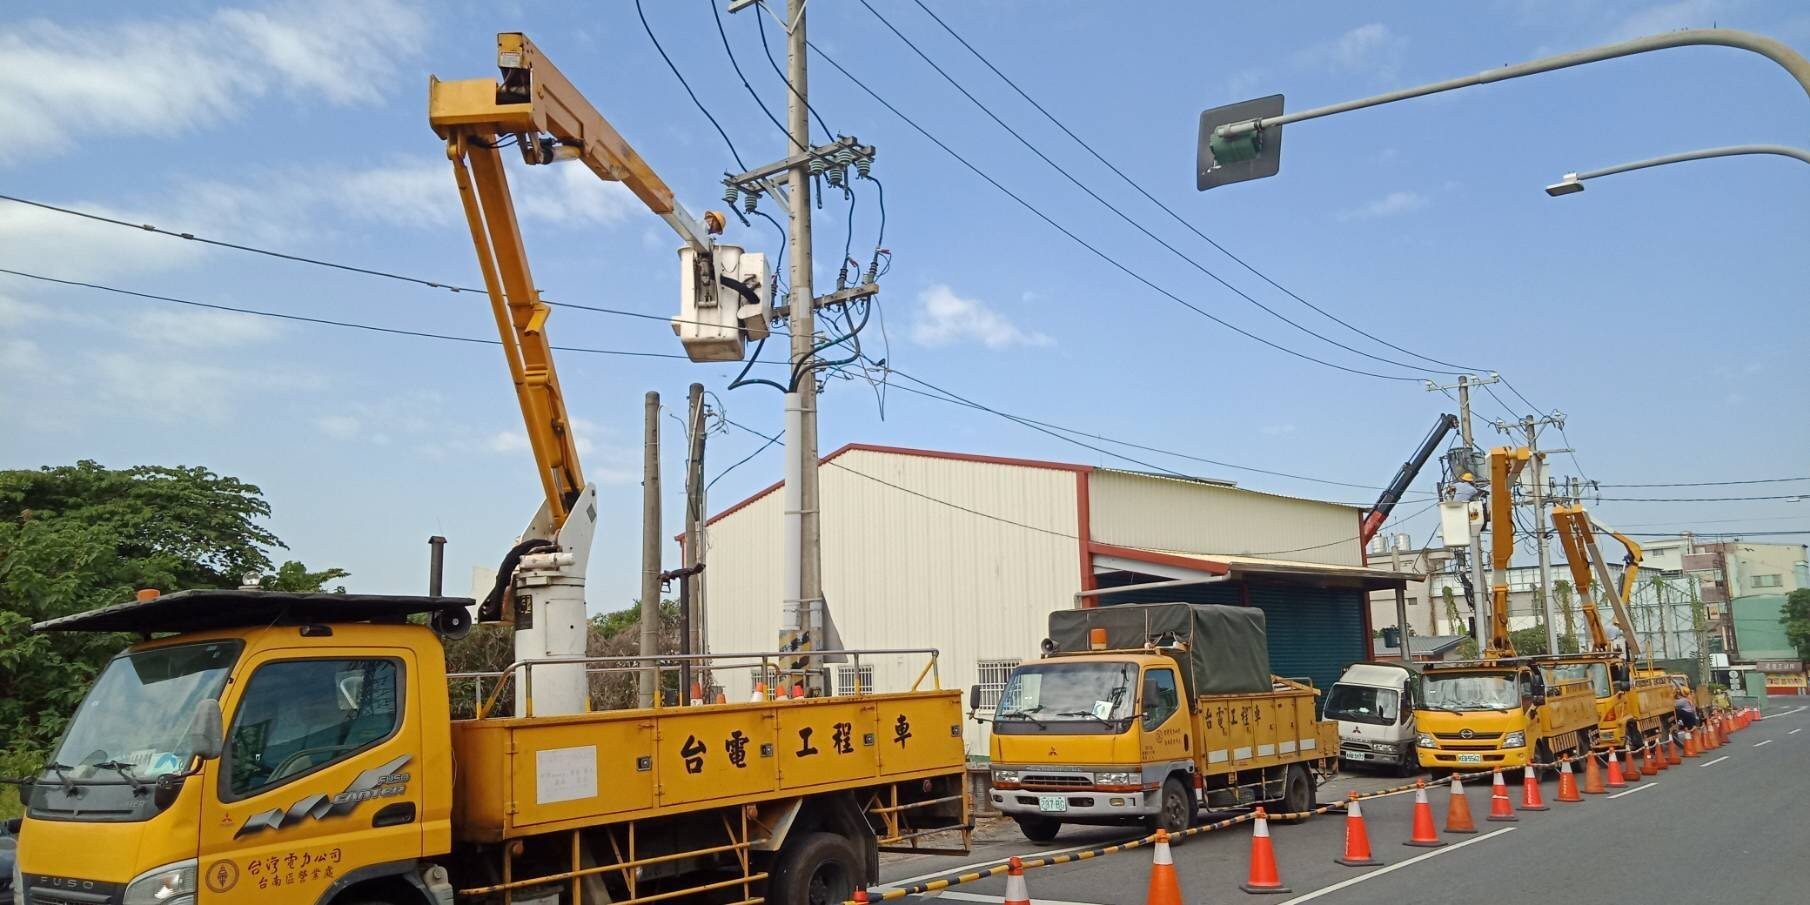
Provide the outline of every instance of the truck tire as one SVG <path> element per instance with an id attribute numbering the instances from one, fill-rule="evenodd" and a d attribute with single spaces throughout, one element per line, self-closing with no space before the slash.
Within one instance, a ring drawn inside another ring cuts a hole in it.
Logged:
<path id="1" fill-rule="evenodd" d="M 1015 819 L 1023 835 L 1032 842 L 1044 843 L 1054 840 L 1062 827 L 1061 821 L 1053 818 L 1025 816 L 1020 816 Z"/>
<path id="2" fill-rule="evenodd" d="M 1284 797 L 1275 803 L 1281 813 L 1299 814 L 1309 811 L 1315 807 L 1316 789 L 1312 776 L 1304 765 L 1294 764 L 1287 767 L 1287 775 L 1284 781 Z M 1278 819 L 1277 822 L 1287 823 L 1302 822 L 1306 817 Z"/>
<path id="3" fill-rule="evenodd" d="M 1192 826 L 1196 810 L 1194 798 L 1179 778 L 1172 776 L 1165 780 L 1161 789 L 1158 814 L 1147 822 L 1151 833 L 1160 828 L 1171 834 L 1176 834 Z"/>
<path id="4" fill-rule="evenodd" d="M 787 842 L 776 861 L 768 883 L 767 901 L 775 905 L 837 905 L 852 898 L 855 890 L 866 886 L 862 857 L 850 841 L 838 835 L 822 832 L 813 832 Z"/>

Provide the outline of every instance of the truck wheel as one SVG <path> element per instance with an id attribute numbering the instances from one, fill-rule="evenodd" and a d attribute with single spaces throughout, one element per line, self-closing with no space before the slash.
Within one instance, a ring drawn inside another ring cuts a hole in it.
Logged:
<path id="1" fill-rule="evenodd" d="M 1040 817 L 1020 816 L 1015 819 L 1023 835 L 1032 842 L 1045 843 L 1055 839 L 1062 826 L 1061 821 L 1052 818 Z"/>
<path id="2" fill-rule="evenodd" d="M 856 888 L 865 888 L 862 859 L 852 844 L 841 836 L 822 832 L 814 832 L 786 843 L 770 876 L 767 900 L 775 905 L 837 905 L 852 898 Z"/>
<path id="3" fill-rule="evenodd" d="M 1315 806 L 1315 785 L 1311 776 L 1304 765 L 1296 764 L 1289 766 L 1284 788 L 1286 794 L 1277 804 L 1283 813 L 1298 814 L 1312 810 Z M 1305 816 L 1277 821 L 1289 823 L 1304 821 Z"/>
<path id="4" fill-rule="evenodd" d="M 1148 822 L 1148 827 L 1152 832 L 1160 828 L 1172 834 L 1179 833 L 1192 825 L 1195 814 L 1195 805 L 1193 797 L 1180 779 L 1172 776 L 1166 779 L 1162 787 L 1158 814 Z"/>

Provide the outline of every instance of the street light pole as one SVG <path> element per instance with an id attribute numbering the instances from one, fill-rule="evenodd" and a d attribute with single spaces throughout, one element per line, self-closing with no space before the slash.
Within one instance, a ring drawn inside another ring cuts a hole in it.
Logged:
<path id="1" fill-rule="evenodd" d="M 1591 179 L 1648 168 L 1698 160 L 1747 155 L 1772 155 L 1788 157 L 1810 164 L 1810 151 L 1785 145 L 1750 144 L 1703 149 L 1646 159 L 1590 171 L 1568 173 L 1559 182 L 1547 187 L 1544 191 L 1554 197 L 1581 192 L 1584 188 L 1583 182 Z"/>

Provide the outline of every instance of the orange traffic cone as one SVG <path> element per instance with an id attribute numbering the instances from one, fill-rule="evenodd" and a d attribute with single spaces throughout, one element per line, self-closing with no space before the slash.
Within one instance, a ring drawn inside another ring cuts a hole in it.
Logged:
<path id="1" fill-rule="evenodd" d="M 1008 866 L 1006 888 L 1002 905 L 1030 905 L 1030 900 L 1024 876 L 1022 861 L 1015 856 L 1008 859 Z"/>
<path id="2" fill-rule="evenodd" d="M 1642 780 L 1642 772 L 1640 766 L 1636 763 L 1635 750 L 1631 745 L 1624 750 L 1626 769 L 1622 771 L 1625 782 L 1631 785 Z"/>
<path id="3" fill-rule="evenodd" d="M 1439 847 L 1448 844 L 1438 838 L 1430 805 L 1427 798 L 1424 781 L 1419 781 L 1417 785 L 1413 810 L 1413 820 L 1411 838 L 1403 844 L 1418 847 Z"/>
<path id="4" fill-rule="evenodd" d="M 1595 752 L 1585 754 L 1585 784 L 1582 790 L 1583 794 L 1605 794 L 1606 790 L 1601 769 L 1598 762 L 1598 757 Z"/>
<path id="5" fill-rule="evenodd" d="M 1662 748 L 1666 767 L 1682 765 L 1680 744 L 1675 737 L 1668 737 Z"/>
<path id="6" fill-rule="evenodd" d="M 1355 791 L 1350 793 L 1347 809 L 1347 817 L 1345 833 L 1345 847 L 1343 856 L 1334 860 L 1339 864 L 1349 866 L 1375 866 L 1383 863 L 1373 857 L 1367 830 L 1361 810 L 1360 799 Z"/>
<path id="7" fill-rule="evenodd" d="M 750 703 L 762 703 L 767 701 L 766 686 L 764 682 L 757 682 L 753 693 L 750 699 Z"/>
<path id="8" fill-rule="evenodd" d="M 1281 882 L 1264 809 L 1258 808 L 1255 813 L 1248 881 L 1239 887 L 1248 893 L 1261 894 L 1288 893 L 1292 891 Z"/>
<path id="9" fill-rule="evenodd" d="M 1514 814 L 1503 775 L 1499 767 L 1493 771 L 1492 791 L 1490 801 L 1490 812 L 1486 820 L 1496 822 L 1510 822 L 1517 821 L 1518 817 Z"/>
<path id="10" fill-rule="evenodd" d="M 726 704 L 726 693 L 720 689 L 715 693 L 714 703 L 719 704 Z"/>
<path id="11" fill-rule="evenodd" d="M 1648 740 L 1641 753 L 1642 775 L 1650 777 L 1656 775 L 1660 771 L 1661 767 L 1655 755 L 1653 740 Z"/>
<path id="12" fill-rule="evenodd" d="M 1666 744 L 1657 740 L 1651 741 L 1652 751 L 1651 759 L 1654 765 L 1654 773 L 1665 771 L 1668 767 L 1665 751 Z"/>
<path id="13" fill-rule="evenodd" d="M 1627 784 L 1624 778 L 1615 749 L 1610 749 L 1608 754 L 1606 787 L 1611 788 L 1624 788 Z"/>
<path id="14" fill-rule="evenodd" d="M 690 684 L 688 699 L 690 705 L 695 706 L 700 705 L 704 703 L 703 692 L 701 685 L 695 681 Z"/>
<path id="15" fill-rule="evenodd" d="M 795 700 L 801 700 L 807 697 L 805 686 L 802 682 L 795 682 L 792 688 L 792 692 L 791 697 Z"/>
<path id="16" fill-rule="evenodd" d="M 773 700 L 778 701 L 786 701 L 788 697 L 784 681 L 776 683 L 773 692 Z"/>
<path id="17" fill-rule="evenodd" d="M 1169 836 L 1166 830 L 1159 828 L 1156 833 L 1152 868 L 1147 889 L 1146 905 L 1182 905 L 1181 891 L 1170 851 Z"/>
<path id="18" fill-rule="evenodd" d="M 1448 833 L 1473 834 L 1478 832 L 1473 820 L 1459 775 L 1454 773 L 1451 778 L 1448 812 L 1444 832 Z"/>
<path id="19" fill-rule="evenodd" d="M 1541 795 L 1541 788 L 1535 768 L 1530 764 L 1524 768 L 1523 789 L 1523 800 L 1519 808 L 1524 811 L 1545 811 L 1550 809 L 1543 802 Z"/>
<path id="20" fill-rule="evenodd" d="M 1688 758 L 1695 758 L 1700 756 L 1695 731 L 1686 729 L 1684 732 L 1684 750 L 1683 757 Z"/>
<path id="21" fill-rule="evenodd" d="M 865 888 L 857 888 L 854 892 L 851 901 L 857 903 L 869 903 L 869 898 Z"/>
<path id="22" fill-rule="evenodd" d="M 1566 803 L 1577 803 L 1583 801 L 1578 788 L 1575 775 L 1571 767 L 1570 757 L 1562 759 L 1561 764 L 1558 791 L 1555 801 Z"/>

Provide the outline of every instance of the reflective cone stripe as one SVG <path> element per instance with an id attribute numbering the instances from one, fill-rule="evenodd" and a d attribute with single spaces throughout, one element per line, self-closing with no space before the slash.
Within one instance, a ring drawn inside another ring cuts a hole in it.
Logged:
<path id="1" fill-rule="evenodd" d="M 1471 814 L 1460 777 L 1455 773 L 1451 776 L 1448 810 L 1444 832 L 1449 833 L 1473 834 L 1478 832 Z"/>
<path id="2" fill-rule="evenodd" d="M 1152 866 L 1147 889 L 1146 905 L 1182 905 L 1182 898 L 1178 880 L 1172 859 L 1167 830 L 1159 828 L 1156 833 Z"/>
<path id="3" fill-rule="evenodd" d="M 757 682 L 753 693 L 750 699 L 749 703 L 760 703 L 767 701 L 765 682 Z"/>
<path id="4" fill-rule="evenodd" d="M 1683 757 L 1688 758 L 1695 758 L 1699 756 L 1699 752 L 1696 743 L 1695 733 L 1691 730 L 1684 730 L 1684 750 Z"/>
<path id="5" fill-rule="evenodd" d="M 1266 812 L 1260 807 L 1255 813 L 1248 881 L 1239 887 L 1248 893 L 1257 894 L 1288 893 L 1292 891 L 1281 882 L 1267 823 Z"/>
<path id="6" fill-rule="evenodd" d="M 1334 861 L 1339 864 L 1349 866 L 1374 866 L 1384 863 L 1376 860 L 1373 856 L 1365 822 L 1362 814 L 1360 800 L 1356 792 L 1351 792 L 1349 798 L 1345 831 L 1345 844 L 1343 856 Z"/>
<path id="7" fill-rule="evenodd" d="M 1558 792 L 1555 800 L 1564 803 L 1577 803 L 1583 801 L 1576 782 L 1576 777 L 1571 766 L 1570 758 L 1564 758 L 1561 763 Z"/>
<path id="8" fill-rule="evenodd" d="M 1666 743 L 1656 739 L 1651 742 L 1652 749 L 1651 758 L 1654 765 L 1655 774 L 1668 768 L 1667 759 L 1665 753 Z"/>
<path id="9" fill-rule="evenodd" d="M 1491 808 L 1487 820 L 1497 822 L 1512 822 L 1519 819 L 1514 813 L 1502 772 L 1498 767 L 1494 772 L 1490 804 Z"/>
<path id="10" fill-rule="evenodd" d="M 1623 788 L 1627 785 L 1620 766 L 1616 750 L 1610 749 L 1608 756 L 1606 787 L 1611 788 Z"/>
<path id="11" fill-rule="evenodd" d="M 1448 844 L 1438 838 L 1430 805 L 1426 793 L 1424 781 L 1417 783 L 1413 814 L 1413 820 L 1411 838 L 1403 844 L 1418 847 L 1439 847 Z"/>
<path id="12" fill-rule="evenodd" d="M 1011 857 L 1008 862 L 1008 866 L 1006 888 L 1002 905 L 1031 905 L 1024 876 L 1022 862 L 1018 857 Z"/>
<path id="13" fill-rule="evenodd" d="M 1624 750 L 1626 769 L 1622 771 L 1623 777 L 1627 784 L 1633 784 L 1642 780 L 1642 770 L 1636 762 L 1635 749 L 1631 746 Z"/>
<path id="14" fill-rule="evenodd" d="M 1602 771 L 1599 765 L 1599 759 L 1596 753 L 1592 752 L 1586 755 L 1585 784 L 1582 790 L 1583 794 L 1605 794 L 1607 790 L 1605 786 Z"/>
<path id="15" fill-rule="evenodd" d="M 1668 738 L 1663 747 L 1666 766 L 1677 766 L 1682 764 L 1679 742 L 1675 738 Z"/>
<path id="16" fill-rule="evenodd" d="M 1523 799 L 1519 809 L 1525 811 L 1545 811 L 1550 809 L 1543 803 L 1539 780 L 1534 766 L 1530 764 L 1524 767 L 1523 788 Z"/>
<path id="17" fill-rule="evenodd" d="M 1660 771 L 1661 767 L 1654 750 L 1655 743 L 1649 740 L 1642 750 L 1641 754 L 1642 774 L 1649 777 L 1656 775 Z"/>
<path id="18" fill-rule="evenodd" d="M 690 705 L 695 706 L 700 705 L 704 703 L 702 687 L 698 682 L 695 681 L 690 684 L 688 698 Z"/>

